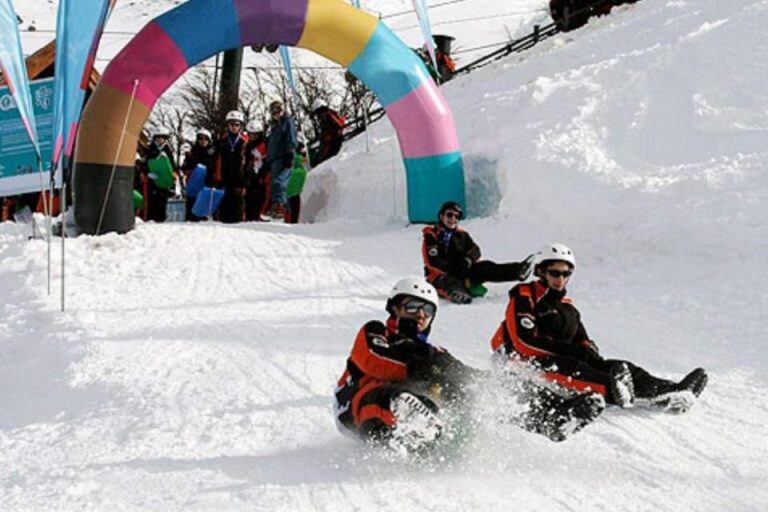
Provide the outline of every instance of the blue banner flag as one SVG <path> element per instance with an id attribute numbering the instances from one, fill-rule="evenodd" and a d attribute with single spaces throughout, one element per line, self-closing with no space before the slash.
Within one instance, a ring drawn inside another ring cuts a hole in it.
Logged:
<path id="1" fill-rule="evenodd" d="M 280 53 L 283 63 L 285 71 L 287 76 L 287 80 L 292 91 L 294 97 L 297 102 L 299 97 L 296 89 L 292 69 L 291 59 L 288 47 L 281 45 L 279 48 Z"/>
<path id="2" fill-rule="evenodd" d="M 437 70 L 437 64 L 435 52 L 435 46 L 430 23 L 426 4 L 426 0 L 413 0 L 414 8 L 418 18 L 421 30 L 425 40 L 425 44 L 434 65 Z"/>
<path id="3" fill-rule="evenodd" d="M 71 158 L 75 139 L 84 101 L 99 43 L 107 19 L 115 0 L 60 0 L 57 20 L 56 41 L 53 158 L 53 162 L 57 171 L 61 168 L 64 158 Z M 61 173 L 57 172 L 57 183 L 61 184 Z"/>
<path id="4" fill-rule="evenodd" d="M 0 69 L 6 84 L 15 103 L 14 107 L 16 108 L 37 155 L 40 157 L 36 125 L 26 67 L 21 44 L 21 40 L 18 28 L 18 19 L 10 0 L 0 0 Z"/>
<path id="5" fill-rule="evenodd" d="M 37 132 L 39 137 L 39 149 L 42 161 L 38 162 L 37 152 L 15 107 L 15 103 L 7 87 L 0 87 L 0 196 L 40 191 L 49 179 L 48 171 L 52 156 L 53 108 L 54 82 L 53 77 L 30 82 L 30 87 Z M 43 175 L 40 174 L 39 165 L 43 165 Z"/>

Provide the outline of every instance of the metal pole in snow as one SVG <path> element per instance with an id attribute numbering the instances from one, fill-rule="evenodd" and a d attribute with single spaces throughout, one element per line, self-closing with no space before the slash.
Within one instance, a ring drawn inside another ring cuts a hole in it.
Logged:
<path id="1" fill-rule="evenodd" d="M 66 210 L 67 206 L 66 197 L 66 179 L 64 179 L 62 184 L 61 193 L 61 206 L 62 210 L 61 217 L 61 291 L 60 306 L 61 312 L 65 312 L 65 250 L 66 228 Z"/>

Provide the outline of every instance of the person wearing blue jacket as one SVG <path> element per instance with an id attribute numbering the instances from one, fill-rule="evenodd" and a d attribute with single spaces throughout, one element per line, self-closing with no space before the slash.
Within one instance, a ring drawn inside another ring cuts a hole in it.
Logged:
<path id="1" fill-rule="evenodd" d="M 285 113 L 282 102 L 275 101 L 270 104 L 271 130 L 268 138 L 266 164 L 270 168 L 272 179 L 272 188 L 271 193 L 272 203 L 270 212 L 273 219 L 279 219 L 284 218 L 286 213 L 290 209 L 287 196 L 287 187 L 291 176 L 297 144 L 297 132 L 293 118 Z"/>

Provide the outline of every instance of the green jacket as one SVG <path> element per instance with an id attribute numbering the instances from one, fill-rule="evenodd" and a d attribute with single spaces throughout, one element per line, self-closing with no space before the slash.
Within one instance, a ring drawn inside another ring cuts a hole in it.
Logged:
<path id="1" fill-rule="evenodd" d="M 290 180 L 287 186 L 287 197 L 294 197 L 300 195 L 305 185 L 307 174 L 307 170 L 304 166 L 302 156 L 297 154 L 294 161 L 294 166 L 292 171 Z"/>

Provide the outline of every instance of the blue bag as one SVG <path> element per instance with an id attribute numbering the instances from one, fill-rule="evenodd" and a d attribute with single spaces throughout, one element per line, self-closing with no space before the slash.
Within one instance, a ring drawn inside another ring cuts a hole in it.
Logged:
<path id="1" fill-rule="evenodd" d="M 207 173 L 206 165 L 198 164 L 192 171 L 189 179 L 187 183 L 186 192 L 188 197 L 192 198 L 196 198 L 205 185 L 205 180 Z"/>
<path id="2" fill-rule="evenodd" d="M 222 190 L 204 187 L 199 193 L 192 209 L 193 214 L 199 217 L 210 217 L 218 208 L 224 196 L 224 191 Z"/>

